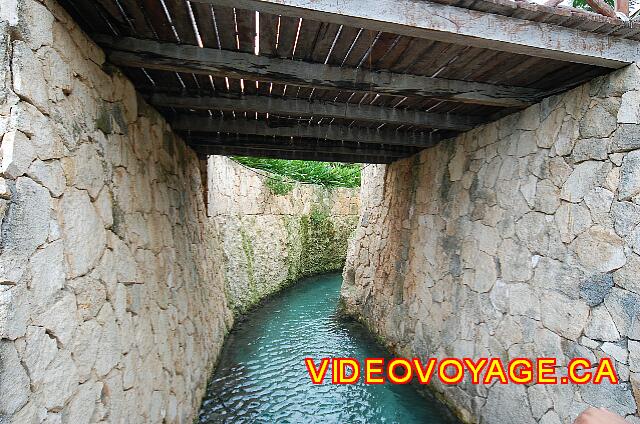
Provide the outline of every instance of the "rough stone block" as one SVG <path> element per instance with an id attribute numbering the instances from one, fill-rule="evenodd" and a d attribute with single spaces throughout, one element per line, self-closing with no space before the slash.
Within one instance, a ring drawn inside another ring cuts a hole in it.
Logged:
<path id="1" fill-rule="evenodd" d="M 90 200 L 86 191 L 78 190 L 73 188 L 66 191 L 62 199 L 61 214 L 64 230 L 63 236 L 66 248 L 66 257 L 69 268 L 69 277 L 73 278 L 85 274 L 95 266 L 102 255 L 106 242 L 106 236 L 103 224 Z"/>
<path id="2" fill-rule="evenodd" d="M 536 192 L 534 200 L 534 209 L 547 214 L 554 214 L 560 205 L 560 191 L 550 180 L 546 180 L 539 181 L 536 188 Z"/>
<path id="3" fill-rule="evenodd" d="M 43 308 L 53 299 L 60 289 L 64 288 L 65 280 L 64 253 L 62 241 L 58 240 L 45 246 L 37 251 L 30 259 L 29 264 L 29 268 L 31 279 L 30 283 L 31 305 L 34 311 L 43 311 Z"/>
<path id="4" fill-rule="evenodd" d="M 5 415 L 10 415 L 17 411 L 27 403 L 30 393 L 30 383 L 28 375 L 20 361 L 17 351 L 13 342 L 6 340 L 0 340 L 0 416 Z"/>
<path id="5" fill-rule="evenodd" d="M 44 162 L 40 160 L 35 160 L 28 169 L 27 174 L 31 178 L 48 189 L 53 197 L 60 197 L 63 193 L 66 186 L 66 181 L 62 167 L 59 161 L 52 161 Z"/>
<path id="6" fill-rule="evenodd" d="M 623 240 L 612 230 L 597 226 L 594 226 L 585 232 L 579 235 L 574 242 L 576 253 L 581 263 L 586 267 L 604 273 L 620 268 L 626 263 L 626 259 Z"/>
<path id="7" fill-rule="evenodd" d="M 575 203 L 582 201 L 585 195 L 597 185 L 602 182 L 611 168 L 611 164 L 605 164 L 595 161 L 586 161 L 577 165 L 572 172 L 563 185 L 560 197 L 564 200 Z"/>
<path id="8" fill-rule="evenodd" d="M 63 411 L 64 418 L 68 423 L 87 424 L 92 422 L 94 412 L 100 399 L 103 386 L 103 382 L 86 382 L 86 383 L 79 385 L 75 394 L 69 403 Z"/>
<path id="9" fill-rule="evenodd" d="M 598 102 L 587 111 L 585 115 L 580 121 L 580 134 L 582 138 L 601 138 L 608 137 L 617 129 L 617 121 L 615 113 L 611 109 L 610 105 L 605 102 Z"/>
<path id="10" fill-rule="evenodd" d="M 612 384 L 605 379 L 601 384 L 597 385 L 593 384 L 588 384 L 579 386 L 583 401 L 595 407 L 603 407 L 622 416 L 635 413 L 636 409 L 635 401 L 631 390 L 628 383 Z"/>
<path id="11" fill-rule="evenodd" d="M 51 48 L 43 48 L 38 53 L 44 64 L 44 76 L 48 84 L 49 97 L 52 101 L 56 102 L 64 100 L 66 95 L 71 94 L 73 86 L 72 80 L 73 74 L 70 67 L 55 49 Z"/>
<path id="12" fill-rule="evenodd" d="M 609 342 L 605 342 L 601 347 L 602 351 L 618 362 L 624 364 L 628 363 L 628 352 L 626 344 L 627 343 L 623 344 L 619 342 L 615 343 Z"/>
<path id="13" fill-rule="evenodd" d="M 628 153 L 623 160 L 621 168 L 620 183 L 618 195 L 618 200 L 628 200 L 634 196 L 640 194 L 640 150 L 636 150 Z"/>
<path id="14" fill-rule="evenodd" d="M 576 142 L 571 157 L 576 164 L 587 160 L 604 160 L 608 158 L 609 144 L 609 138 L 591 138 L 589 139 L 581 139 Z"/>
<path id="15" fill-rule="evenodd" d="M 501 385 L 497 384 L 490 388 L 486 404 L 481 412 L 484 421 L 489 422 L 535 424 L 536 422 L 532 415 L 527 395 L 524 386 L 520 385 Z M 507 405 L 521 405 L 517 408 L 504 407 Z"/>
<path id="16" fill-rule="evenodd" d="M 541 307 L 541 316 L 543 325 L 550 330 L 570 340 L 576 341 L 581 334 L 584 327 L 589 316 L 589 309 L 583 301 L 576 301 L 558 294 L 550 292 L 548 293 L 543 293 L 540 303 Z"/>
<path id="17" fill-rule="evenodd" d="M 38 158 L 44 161 L 47 160 L 62 157 L 63 151 L 63 144 L 61 138 L 54 129 L 51 120 L 32 105 L 26 102 L 22 101 L 11 108 L 11 117 L 10 122 L 11 126 L 27 135 L 30 139 L 32 145 L 36 152 Z"/>
<path id="18" fill-rule="evenodd" d="M 617 119 L 618 123 L 631 124 L 640 124 L 640 91 L 630 91 L 623 94 L 621 100 L 621 104 L 620 108 L 618 112 Z"/>
<path id="19" fill-rule="evenodd" d="M 6 288 L 0 291 L 0 339 L 14 340 L 25 335 L 27 325 L 31 316 L 31 307 L 28 296 L 28 292 L 23 284 L 18 286 Z"/>
<path id="20" fill-rule="evenodd" d="M 44 327 L 29 326 L 26 335 L 26 346 L 24 356 L 24 363 L 29 374 L 31 385 L 37 393 L 41 388 L 46 376 L 46 372 L 49 365 L 53 360 L 58 352 L 56 341 L 47 334 Z"/>
<path id="21" fill-rule="evenodd" d="M 537 424 L 562 424 L 562 422 L 560 418 L 556 412 L 552 410 L 549 410 L 540 420 Z"/>
<path id="22" fill-rule="evenodd" d="M 41 63 L 26 43 L 21 41 L 15 41 L 13 47 L 12 73 L 13 83 L 13 90 L 19 97 L 32 104 L 42 112 L 47 113 L 49 109 L 48 100 L 48 92 Z"/>
<path id="23" fill-rule="evenodd" d="M 586 301 L 587 305 L 594 306 L 601 304 L 609 293 L 613 285 L 613 276 L 610 274 L 605 274 L 597 273 L 599 274 L 594 274 L 585 279 L 580 282 L 580 297 Z"/>
<path id="24" fill-rule="evenodd" d="M 74 393 L 78 385 L 78 376 L 75 364 L 71 357 L 70 352 L 62 348 L 51 362 L 45 373 L 45 378 L 42 386 L 43 388 L 42 393 L 43 405 L 49 410 L 58 411 L 62 410 L 65 405 Z"/>
<path id="25" fill-rule="evenodd" d="M 74 336 L 73 344 L 71 348 L 73 357 L 77 367 L 78 376 L 81 383 L 89 379 L 96 360 L 99 347 L 99 341 L 101 340 L 102 328 L 95 320 L 90 320 L 80 324 Z"/>
<path id="26" fill-rule="evenodd" d="M 640 295 L 636 294 L 632 292 L 614 287 L 610 293 L 605 299 L 605 304 L 621 336 L 626 336 L 635 340 L 640 340 Z"/>
<path id="27" fill-rule="evenodd" d="M 636 254 L 630 254 L 626 263 L 625 266 L 614 272 L 613 277 L 616 285 L 627 290 L 640 294 L 640 257 Z"/>
<path id="28" fill-rule="evenodd" d="M 587 209 L 578 204 L 563 202 L 562 203 L 555 213 L 555 222 L 561 237 L 562 243 L 569 243 L 575 239 L 579 235 L 591 227 L 592 223 L 591 215 Z"/>
<path id="29" fill-rule="evenodd" d="M 47 46 L 53 44 L 53 33 L 52 31 L 54 19 L 53 15 L 46 6 L 39 2 L 34 0 L 17 0 L 19 7 L 19 24 L 21 33 L 30 48 L 35 51 L 42 46 Z"/>
<path id="30" fill-rule="evenodd" d="M 5 178 L 15 179 L 26 173 L 33 160 L 36 158 L 36 153 L 29 139 L 21 131 L 12 131 L 3 135 L 0 147 L 0 155 L 1 161 L 0 168 L 0 172 Z"/>
<path id="31" fill-rule="evenodd" d="M 3 240 L 3 250 L 0 261 L 8 256 L 15 255 L 26 261 L 35 250 L 46 241 L 49 231 L 49 218 L 51 207 L 51 197 L 46 189 L 28 178 L 21 177 L 16 180 L 14 202 L 5 217 L 5 224 L 7 229 L 2 236 Z"/>
<path id="32" fill-rule="evenodd" d="M 61 296 L 41 313 L 33 318 L 34 324 L 41 326 L 47 329 L 51 335 L 63 347 L 68 346 L 71 342 L 77 326 L 78 318 L 76 300 L 74 295 L 69 292 L 64 292 Z"/>
<path id="33" fill-rule="evenodd" d="M 629 357 L 628 358 L 629 368 L 632 373 L 640 372 L 640 341 L 630 340 L 629 339 L 628 344 Z"/>

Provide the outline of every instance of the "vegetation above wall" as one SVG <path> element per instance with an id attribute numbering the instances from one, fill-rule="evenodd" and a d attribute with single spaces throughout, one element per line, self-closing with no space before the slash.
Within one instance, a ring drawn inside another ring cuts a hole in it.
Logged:
<path id="1" fill-rule="evenodd" d="M 294 160 L 271 159 L 248 157 L 233 157 L 234 160 L 246 166 L 271 172 L 284 178 L 278 180 L 275 185 L 286 185 L 286 179 L 302 182 L 323 185 L 329 187 L 345 187 L 352 188 L 360 186 L 361 164 L 349 164 L 334 162 L 321 162 Z M 283 186 L 282 189 L 286 192 L 286 187 Z"/>

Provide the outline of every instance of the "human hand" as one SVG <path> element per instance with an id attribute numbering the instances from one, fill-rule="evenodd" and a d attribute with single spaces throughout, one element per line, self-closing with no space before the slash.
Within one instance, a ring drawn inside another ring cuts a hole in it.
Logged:
<path id="1" fill-rule="evenodd" d="M 578 416 L 574 422 L 574 424 L 629 424 L 622 417 L 603 408 L 597 408 L 589 407 Z"/>

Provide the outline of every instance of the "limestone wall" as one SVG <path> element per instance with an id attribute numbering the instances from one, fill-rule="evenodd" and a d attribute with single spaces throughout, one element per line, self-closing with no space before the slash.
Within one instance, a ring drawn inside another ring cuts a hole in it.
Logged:
<path id="1" fill-rule="evenodd" d="M 342 269 L 346 255 L 347 243 L 357 223 L 359 208 L 358 190 L 342 188 L 327 189 L 321 186 L 308 184 L 294 184 L 284 188 L 280 194 L 270 186 L 269 179 L 264 172 L 258 173 L 224 157 L 210 157 L 208 165 L 209 183 L 209 211 L 224 250 L 226 288 L 230 306 L 237 312 L 243 312 L 260 300 L 305 276 Z"/>
<path id="2" fill-rule="evenodd" d="M 207 221 L 197 156 L 173 135 L 161 117 L 136 97 L 132 84 L 114 69 L 104 64 L 104 55 L 55 3 L 22 0 L 0 2 L 0 173 L 0 423 L 65 423 L 110 422 L 114 423 L 191 422 L 230 321 L 219 265 L 222 258 Z"/>
<path id="3" fill-rule="evenodd" d="M 640 71 L 633 65 L 469 133 L 403 161 L 366 169 L 363 182 L 361 220 L 348 258 L 342 295 L 346 309 L 362 320 L 397 352 L 410 357 L 478 357 L 497 356 L 504 358 L 554 356 L 564 365 L 571 357 L 582 356 L 595 360 L 604 356 L 613 357 L 622 383 L 618 385 L 551 385 L 435 386 L 467 421 L 489 423 L 569 423 L 588 405 L 608 408 L 623 415 L 635 415 L 640 401 L 640 112 Z"/>

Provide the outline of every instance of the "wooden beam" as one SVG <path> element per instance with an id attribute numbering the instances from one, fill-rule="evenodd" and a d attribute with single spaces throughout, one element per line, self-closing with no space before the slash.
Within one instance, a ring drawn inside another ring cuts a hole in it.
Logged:
<path id="1" fill-rule="evenodd" d="M 442 136 L 437 132 L 406 132 L 390 130 L 330 125 L 324 125 L 304 126 L 300 125 L 290 126 L 270 126 L 266 121 L 242 119 L 227 119 L 188 115 L 180 115 L 170 122 L 173 129 L 179 131 L 186 131 L 212 133 L 223 133 L 253 135 L 322 139 L 403 146 L 430 147 L 442 140 Z"/>
<path id="2" fill-rule="evenodd" d="M 254 10 L 279 15 L 301 17 L 312 20 L 445 42 L 545 58 L 615 68 L 619 68 L 640 59 L 639 42 L 545 23 L 521 19 L 422 0 L 294 0 L 193 0 L 216 5 Z"/>
<path id="3" fill-rule="evenodd" d="M 333 153 L 312 152 L 302 151 L 291 151 L 275 150 L 266 148 L 262 149 L 240 147 L 213 145 L 195 145 L 191 147 L 200 155 L 248 156 L 292 160 L 304 160 L 328 162 L 363 163 L 377 163 L 381 164 L 390 163 L 401 158 L 400 157 L 381 155 L 352 155 Z"/>
<path id="4" fill-rule="evenodd" d="M 279 98 L 263 96 L 241 96 L 234 98 L 220 96 L 208 97 L 174 96 L 163 94 L 153 94 L 148 99 L 151 104 L 155 106 L 182 109 L 238 111 L 247 111 L 287 116 L 301 116 L 333 118 L 400 125 L 463 131 L 469 130 L 487 120 L 478 117 L 463 115 L 431 113 L 421 111 L 386 107 L 354 104 Z"/>
<path id="5" fill-rule="evenodd" d="M 282 137 L 211 133 L 190 133 L 185 138 L 190 145 L 214 145 L 249 148 L 294 151 L 303 151 L 325 153 L 351 154 L 380 156 L 385 155 L 396 157 L 404 157 L 415 153 L 421 149 L 415 147 L 401 146 L 383 146 L 350 142 L 298 138 L 294 139 Z"/>
<path id="6" fill-rule="evenodd" d="M 94 36 L 98 41 L 109 50 L 109 59 L 114 65 L 219 76 L 302 86 L 315 88 L 365 92 L 409 97 L 414 96 L 425 97 L 443 100 L 508 107 L 522 107 L 535 102 L 544 97 L 544 93 L 535 89 L 519 87 L 511 87 L 480 83 L 378 71 L 342 67 L 260 56 L 246 53 L 229 51 L 130 38 L 114 38 L 107 36 Z"/>

